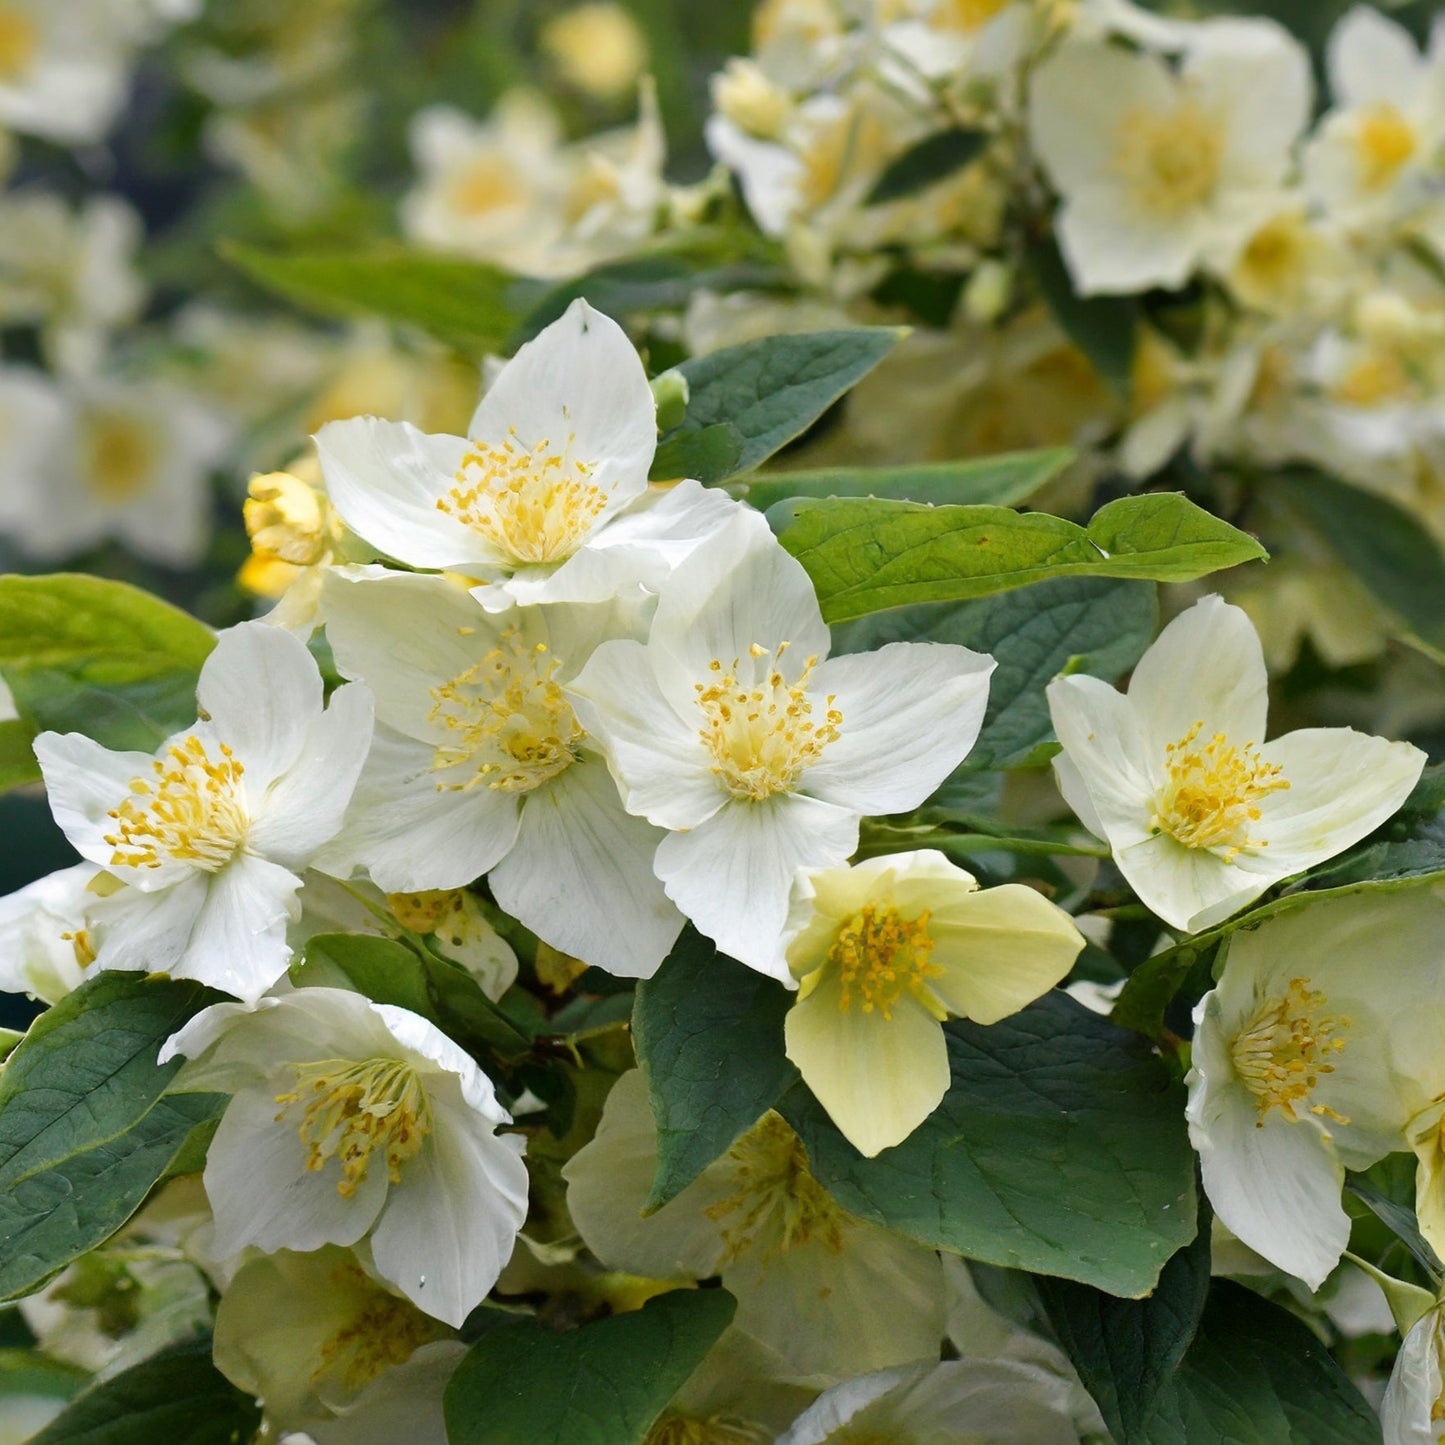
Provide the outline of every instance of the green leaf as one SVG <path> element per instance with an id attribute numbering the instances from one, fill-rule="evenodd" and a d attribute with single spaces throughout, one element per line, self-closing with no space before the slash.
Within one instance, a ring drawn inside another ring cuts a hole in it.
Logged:
<path id="1" fill-rule="evenodd" d="M 742 449 L 733 471 L 749 471 L 801 433 L 888 354 L 903 334 L 899 329 L 879 327 L 768 337 L 689 360 L 677 368 L 688 382 L 689 402 L 682 427 L 663 439 L 664 446 L 685 433 L 731 423 L 742 437 Z"/>
<path id="2" fill-rule="evenodd" d="M 1141 1300 L 1122 1300 L 1071 1281 L 1042 1278 L 1035 1283 L 1054 1332 L 1101 1411 L 1117 1445 L 1153 1445 L 1148 1427 L 1157 1399 L 1169 1383 L 1199 1327 L 1210 1285 L 1210 1210 L 1201 1201 L 1199 1228 L 1194 1241 L 1169 1259 L 1152 1294 Z"/>
<path id="3" fill-rule="evenodd" d="M 1140 313 L 1137 298 L 1122 296 L 1078 296 L 1060 251 L 1052 238 L 1044 238 L 1029 246 L 1026 263 L 1045 301 L 1061 329 L 1094 366 L 1101 376 L 1119 391 L 1129 391 Z"/>
<path id="4" fill-rule="evenodd" d="M 1023 502 L 1062 471 L 1075 457 L 1069 448 L 1048 448 L 969 460 L 896 467 L 834 468 L 773 473 L 750 478 L 742 486 L 742 495 L 753 507 L 767 511 L 796 498 L 877 496 L 930 504 L 989 504 L 1005 506 Z M 776 513 L 781 524 L 790 519 L 786 510 Z"/>
<path id="5" fill-rule="evenodd" d="M 181 1060 L 157 1067 L 156 1057 L 163 1042 L 201 1008 L 225 997 L 194 982 L 102 971 L 37 1019 L 0 1074 L 0 1299 L 14 1298 L 35 1290 L 64 1265 L 104 1242 L 128 1220 L 155 1184 L 170 1173 L 192 1133 L 217 1118 L 226 1098 L 216 1094 L 163 1095 Z"/>
<path id="6" fill-rule="evenodd" d="M 1196 1234 L 1194 1158 L 1185 1132 L 1182 1091 L 1144 1041 L 1109 1024 L 1056 991 L 1010 1018 L 987 1027 L 960 1020 L 946 1025 L 952 1084 L 939 1108 L 903 1143 L 870 1160 L 859 1157 L 801 1086 L 791 1091 L 780 1106 L 808 1148 L 812 1172 L 847 1210 L 929 1245 L 987 1262 L 1080 1281 L 1114 1294 L 1138 1298 L 1154 1287 L 1165 1261 Z"/>
<path id="7" fill-rule="evenodd" d="M 952 175 L 976 159 L 986 148 L 991 138 L 988 132 L 962 127 L 953 127 L 927 136 L 910 147 L 886 166 L 866 196 L 865 205 L 876 205 L 912 195 Z"/>
<path id="8" fill-rule="evenodd" d="M 657 1210 L 687 1186 L 770 1108 L 796 1078 L 796 1070 L 784 1055 L 783 1021 L 793 996 L 779 983 L 719 953 L 710 942 L 689 926 L 656 975 L 638 985 L 632 1019 L 637 1060 L 645 1072 L 658 1133 L 658 1164 L 647 1210 Z"/>
<path id="9" fill-rule="evenodd" d="M 42 775 L 32 747 L 33 731 L 28 725 L 16 718 L 0 722 L 0 794 L 16 787 L 39 781 Z"/>
<path id="10" fill-rule="evenodd" d="M 736 1302 L 723 1290 L 676 1290 L 648 1301 L 642 1310 L 622 1314 L 566 1332 L 551 1331 L 532 1320 L 491 1329 L 462 1360 L 448 1385 L 444 1402 L 449 1445 L 637 1445 L 731 1320 Z"/>
<path id="11" fill-rule="evenodd" d="M 262 1421 L 259 1403 L 233 1386 L 213 1365 L 209 1338 L 170 1349 L 83 1391 L 50 1424 L 31 1440 L 30 1445 L 153 1445 L 160 1440 L 169 1445 L 235 1445 L 252 1440 Z"/>
<path id="12" fill-rule="evenodd" d="M 27 728 L 83 732 L 110 748 L 152 750 L 168 735 L 196 719 L 196 679 L 216 640 L 211 630 L 179 609 L 127 584 L 74 573 L 46 576 L 0 575 L 0 670 L 11 689 Z M 6 754 L 18 776 L 18 733 L 5 735 Z"/>
<path id="13" fill-rule="evenodd" d="M 1321 539 L 1357 576 L 1374 597 L 1434 649 L 1445 650 L 1445 552 L 1416 516 L 1387 498 L 1317 472 L 1295 469 L 1271 475 L 1264 484 L 1266 497 L 1281 501 L 1295 522 Z"/>
<path id="14" fill-rule="evenodd" d="M 1196 970 L 1206 973 L 1214 958 L 1219 939 L 1215 934 L 1198 936 L 1147 958 L 1132 971 L 1109 1016 L 1113 1023 L 1158 1039 L 1165 1032 L 1164 1015 L 1170 1003 Z"/>
<path id="15" fill-rule="evenodd" d="M 929 506 L 879 499 L 800 503 L 797 518 L 779 540 L 805 567 L 813 581 L 825 619 L 835 623 L 894 606 L 978 598 L 1055 577 L 1085 576 L 1184 581 L 1267 555 L 1258 542 L 1173 492 L 1119 498 L 1099 510 L 1086 528 L 1061 518 L 991 506 Z"/>
<path id="16" fill-rule="evenodd" d="M 530 1038 L 490 1000 L 467 969 L 425 949 L 417 950 L 397 940 L 368 934 L 321 934 L 306 941 L 303 962 L 291 968 L 292 981 L 300 986 L 331 983 L 331 970 L 374 1002 L 398 1006 L 418 1014 L 463 1044 L 484 1043 L 508 1061 L 529 1051 Z"/>
<path id="17" fill-rule="evenodd" d="M 1379 1419 L 1310 1329 L 1291 1313 L 1228 1280 L 1215 1280 L 1196 1335 L 1173 1378 L 1160 1393 L 1156 1410 L 1142 1438 L 1150 1445 L 1380 1445 Z"/>
<path id="18" fill-rule="evenodd" d="M 655 453 L 649 476 L 656 481 L 692 478 L 709 486 L 736 474 L 744 449 L 744 439 L 738 428 L 730 422 L 719 422 L 695 431 L 678 431 L 660 444 Z"/>
<path id="19" fill-rule="evenodd" d="M 857 652 L 895 641 L 927 640 L 960 644 L 991 655 L 998 661 L 990 680 L 988 705 L 980 737 L 962 766 L 968 770 L 1016 767 L 1029 762 L 1054 739 L 1044 688 L 1065 668 L 1113 681 L 1134 665 L 1152 641 L 1157 627 L 1156 590 L 1150 583 L 1111 578 L 1058 578 L 981 600 L 950 604 L 925 604 L 872 615 L 834 628 L 835 651 Z"/>
<path id="20" fill-rule="evenodd" d="M 276 253 L 229 241 L 219 244 L 220 254 L 257 284 L 304 309 L 334 318 L 376 317 L 417 328 L 468 355 L 503 349 L 519 319 L 510 299 L 517 278 L 491 265 L 387 245 L 364 249 Z"/>
<path id="21" fill-rule="evenodd" d="M 1422 1266 L 1428 1278 L 1441 1279 L 1442 1264 L 1431 1245 L 1420 1232 L 1414 1202 L 1415 1159 L 1403 1151 L 1378 1162 L 1366 1172 L 1346 1172 L 1345 1190 L 1361 1201 Z M 1377 1182 L 1393 1168 L 1406 1177 L 1408 1187 L 1404 1192 L 1408 1202 L 1392 1196 Z"/>

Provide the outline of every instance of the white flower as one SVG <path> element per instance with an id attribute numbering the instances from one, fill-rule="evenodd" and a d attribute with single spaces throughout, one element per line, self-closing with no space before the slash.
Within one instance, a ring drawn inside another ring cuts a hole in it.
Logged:
<path id="1" fill-rule="evenodd" d="M 656 444 L 656 406 L 639 357 L 618 325 L 579 300 L 503 368 L 477 408 L 466 438 L 425 434 L 406 424 L 361 417 L 325 425 L 316 439 L 328 493 L 343 522 L 365 540 L 410 567 L 454 571 L 486 581 L 475 593 L 489 610 L 546 601 L 601 602 L 643 584 L 653 587 L 695 542 L 740 508 L 723 494 L 686 481 L 663 493 L 649 493 L 647 479 Z"/>
<path id="2" fill-rule="evenodd" d="M 84 969 L 95 959 L 94 944 L 88 930 L 88 915 L 98 898 L 88 888 L 98 874 L 94 865 L 80 864 L 51 873 L 0 900 L 0 991 L 28 993 L 53 1004 L 84 981 Z"/>
<path id="3" fill-rule="evenodd" d="M 521 1137 L 495 1132 L 511 1119 L 471 1058 L 430 1023 L 405 1009 L 377 1004 L 345 989 L 303 988 L 248 1009 L 240 1004 L 216 1004 L 195 1017 L 161 1049 L 160 1063 L 182 1054 L 189 1060 L 172 1088 L 228 1091 L 232 1096 L 209 1149 L 203 1181 L 215 1215 L 216 1254 L 229 1257 L 247 1247 L 304 1252 L 329 1244 L 350 1246 L 367 1236 L 376 1272 L 427 1314 L 457 1327 L 494 1285 L 527 1212 L 527 1178 Z"/>
<path id="4" fill-rule="evenodd" d="M 1393 814 L 1417 782 L 1426 757 L 1415 747 L 1340 728 L 1310 728 L 1264 743 L 1267 679 L 1260 642 L 1244 611 L 1210 595 L 1170 622 L 1136 667 L 1126 695 L 1087 675 L 1056 678 L 1047 688 L 1051 718 L 1064 752 L 1053 761 L 1060 790 L 1086 827 L 1110 845 L 1116 865 L 1144 903 L 1176 929 L 1195 933 L 1225 919 L 1277 882 L 1343 851 Z"/>
<path id="5" fill-rule="evenodd" d="M 55 817 L 80 855 L 129 886 L 107 900 L 96 961 L 99 967 L 140 969 L 199 979 L 253 1003 L 282 974 L 289 958 L 285 924 L 298 913 L 299 874 L 338 829 L 369 745 L 372 723 L 371 695 L 363 686 L 340 687 L 323 710 L 322 682 L 313 659 L 296 637 L 260 623 L 247 623 L 223 633 L 201 672 L 196 700 L 204 720 L 167 742 L 155 755 L 111 751 L 80 734 L 43 733 L 34 743 Z"/>
<path id="6" fill-rule="evenodd" d="M 604 743 L 629 810 L 670 831 L 653 864 L 670 897 L 725 953 L 790 983 L 780 944 L 795 870 L 840 865 L 856 848 L 860 816 L 904 811 L 921 804 L 971 748 L 981 725 L 993 659 L 956 645 L 895 643 L 876 652 L 828 659 L 829 635 L 806 571 L 767 534 L 737 524 L 696 549 L 663 586 L 647 644 L 625 639 L 604 642 L 569 687 L 585 726 Z"/>
<path id="7" fill-rule="evenodd" d="M 1425 1312 L 1406 1333 L 1395 1360 L 1381 1406 L 1384 1445 L 1435 1445 L 1445 1431 L 1445 1302 Z"/>
<path id="8" fill-rule="evenodd" d="M 1080 293 L 1136 292 L 1157 286 L 1178 287 L 1200 266 L 1227 272 L 1250 237 L 1278 211 L 1292 149 L 1308 118 L 1312 90 L 1305 51 L 1281 28 L 1266 22 L 1202 25 L 1176 72 L 1157 55 L 1100 42 L 1069 43 L 1040 65 L 1031 86 L 1030 127 L 1035 150 L 1064 201 L 1057 223 L 1060 244 Z"/>
<path id="9" fill-rule="evenodd" d="M 1200 1154 L 1204 1186 L 1217 1215 L 1238 1238 L 1266 1259 L 1318 1289 L 1345 1249 L 1351 1224 L 1339 1201 L 1345 1168 L 1362 1169 L 1405 1145 L 1404 1128 L 1439 1079 L 1439 1040 L 1445 1024 L 1445 980 L 1438 961 L 1445 897 L 1427 885 L 1376 899 L 1366 895 L 1320 899 L 1232 934 L 1220 983 L 1197 1006 L 1188 1110 L 1191 1140 Z"/>
<path id="10" fill-rule="evenodd" d="M 588 655 L 612 617 L 611 609 L 544 607 L 489 614 L 447 579 L 361 568 L 333 571 L 322 593 L 328 635 L 342 673 L 368 681 L 376 695 L 379 726 L 370 759 L 340 837 L 322 862 L 335 871 L 361 866 L 388 893 L 461 887 L 486 872 L 498 904 L 556 948 L 623 976 L 650 976 L 669 951 L 683 923 L 651 869 L 659 832 L 626 812 L 596 743 L 586 735 L 560 685 Z"/>
<path id="11" fill-rule="evenodd" d="M 951 1014 L 989 1025 L 1019 1010 L 1061 981 L 1085 942 L 1066 914 L 1028 886 L 1010 885 L 980 891 L 973 877 L 933 849 L 872 858 L 855 866 L 801 872 L 795 884 L 784 940 L 785 958 L 800 991 L 786 1018 L 786 1052 L 844 1136 L 866 1157 L 902 1141 L 936 1108 L 949 1087 L 950 1071 L 941 1021 Z"/>

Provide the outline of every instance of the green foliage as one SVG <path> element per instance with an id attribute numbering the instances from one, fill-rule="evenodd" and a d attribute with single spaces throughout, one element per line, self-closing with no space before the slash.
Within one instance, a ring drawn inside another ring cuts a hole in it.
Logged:
<path id="1" fill-rule="evenodd" d="M 952 1084 L 939 1108 L 903 1143 L 871 1159 L 860 1158 L 800 1085 L 780 1106 L 807 1146 L 814 1176 L 851 1212 L 930 1245 L 991 1263 L 1074 1279 L 1114 1294 L 1138 1298 L 1153 1288 L 1167 1259 L 1196 1233 L 1194 1165 L 1184 1126 L 1182 1092 L 1146 1045 L 1057 992 L 988 1028 L 962 1020 L 946 1024 Z"/>
<path id="2" fill-rule="evenodd" d="M 637 1445 L 728 1324 L 735 1310 L 735 1300 L 723 1290 L 682 1290 L 653 1298 L 643 1308 L 565 1332 L 552 1331 L 530 1320 L 493 1329 L 477 1343 L 459 1365 L 448 1386 L 444 1403 L 449 1445 Z"/>
<path id="3" fill-rule="evenodd" d="M 352 250 L 293 250 L 283 254 L 233 242 L 222 242 L 220 254 L 260 286 L 302 308 L 331 318 L 378 317 L 417 329 L 471 356 L 503 350 L 519 319 L 513 289 L 518 284 L 512 275 L 491 265 L 384 245 Z"/>
<path id="4" fill-rule="evenodd" d="M 155 1062 L 162 1043 L 201 1008 L 224 997 L 193 982 L 102 971 L 37 1019 L 0 1076 L 0 1299 L 29 1294 L 69 1262 L 106 1241 L 131 1217 L 154 1185 L 170 1174 L 194 1131 L 208 1127 L 219 1115 L 225 1096 L 213 1094 L 163 1095 L 181 1061 L 159 1068 Z"/>
<path id="5" fill-rule="evenodd" d="M 870 189 L 864 204 L 874 205 L 911 196 L 954 174 L 977 158 L 986 148 L 991 138 L 988 132 L 962 127 L 952 127 L 929 135 L 910 147 L 888 164 Z"/>
<path id="6" fill-rule="evenodd" d="M 1053 237 L 1039 237 L 1028 249 L 1027 266 L 1038 288 L 1062 330 L 1094 366 L 1101 376 L 1119 391 L 1127 391 L 1130 383 L 1140 314 L 1139 300 L 1130 296 L 1079 296 Z"/>
<path id="7" fill-rule="evenodd" d="M 11 689 L 23 722 L 0 725 L 0 787 L 13 786 L 39 775 L 27 744 L 37 731 L 82 731 L 110 748 L 152 750 L 169 734 L 196 720 L 195 688 L 201 667 L 215 642 L 210 629 L 178 609 L 128 584 L 77 574 L 0 577 L 0 672 Z"/>
<path id="8" fill-rule="evenodd" d="M 813 581 L 825 619 L 835 623 L 898 605 L 978 598 L 1049 578 L 1083 576 L 1184 581 L 1267 555 L 1258 542 L 1173 492 L 1119 498 L 1100 509 L 1086 527 L 1043 513 L 1020 513 L 997 506 L 932 507 L 888 500 L 798 504 L 796 519 L 780 534 L 781 543 L 803 563 Z"/>
<path id="9" fill-rule="evenodd" d="M 1066 448 L 1048 448 L 967 460 L 896 467 L 834 468 L 773 473 L 747 479 L 743 497 L 756 508 L 766 511 L 796 498 L 881 496 L 928 504 L 989 504 L 1006 506 L 1025 501 L 1072 462 L 1074 453 Z M 792 518 L 783 507 L 776 515 L 781 526 Z"/>
<path id="10" fill-rule="evenodd" d="M 670 458 L 679 454 L 670 446 L 685 435 L 719 426 L 735 427 L 743 443 L 730 471 L 707 478 L 714 481 L 753 469 L 813 423 L 833 403 L 879 363 L 895 347 L 903 332 L 890 328 L 872 327 L 763 338 L 689 360 L 677 368 L 688 383 L 689 399 L 682 425 L 662 439 L 652 476 L 665 479 L 680 475 Z"/>
<path id="11" fill-rule="evenodd" d="M 211 1362 L 211 1342 L 207 1339 L 172 1348 L 87 1389 L 31 1441 L 31 1445 L 154 1445 L 158 1440 L 170 1445 L 232 1445 L 251 1440 L 261 1423 L 261 1405 L 231 1385 Z"/>
<path id="12" fill-rule="evenodd" d="M 690 1183 L 768 1110 L 797 1076 L 784 1054 L 783 1022 L 792 997 L 780 984 L 718 952 L 712 944 L 689 926 L 655 977 L 638 985 L 633 1018 L 634 1041 L 639 1062 L 645 1072 L 658 1133 L 658 1165 L 647 1209 L 659 1209 Z"/>

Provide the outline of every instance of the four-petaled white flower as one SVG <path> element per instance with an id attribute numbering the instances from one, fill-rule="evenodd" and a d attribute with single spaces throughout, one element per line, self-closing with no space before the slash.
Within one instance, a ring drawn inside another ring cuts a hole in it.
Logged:
<path id="1" fill-rule="evenodd" d="M 98 967 L 161 971 L 206 982 L 252 1003 L 282 975 L 290 956 L 285 925 L 299 915 L 300 873 L 337 832 L 366 755 L 372 732 L 372 695 L 359 684 L 339 688 L 324 707 L 322 681 L 312 656 L 296 637 L 261 623 L 246 623 L 223 633 L 201 672 L 197 693 L 201 721 L 151 754 L 111 751 L 81 734 L 44 733 L 34 743 L 55 817 L 80 855 L 129 886 L 102 902 L 105 916 L 95 960 Z"/>
<path id="2" fill-rule="evenodd" d="M 1064 752 L 1053 760 L 1060 790 L 1086 827 L 1109 844 L 1116 864 L 1142 901 L 1172 926 L 1193 933 L 1222 921 L 1279 881 L 1341 852 L 1394 814 L 1419 778 L 1426 756 L 1414 746 L 1340 728 L 1307 728 L 1264 743 L 1268 680 L 1258 637 L 1244 611 L 1210 595 L 1170 622 L 1140 661 L 1125 695 L 1099 679 L 1079 675 L 1056 678 L 1046 689 L 1053 725 Z"/>
<path id="3" fill-rule="evenodd" d="M 350 1246 L 368 1236 L 375 1270 L 424 1312 L 457 1327 L 485 1296 L 508 1259 L 527 1210 L 527 1178 L 521 1137 L 496 1133 L 511 1118 L 470 1056 L 422 1017 L 345 990 L 317 987 L 261 1000 L 253 1010 L 237 1004 L 216 1004 L 196 1016 L 161 1049 L 160 1063 L 179 1055 L 189 1059 L 172 1088 L 222 1091 L 232 1095 L 208 1152 L 203 1182 L 215 1216 L 215 1252 L 225 1259 L 245 1249 L 310 1251 L 327 1244 Z"/>
<path id="4" fill-rule="evenodd" d="M 936 1108 L 949 1086 L 950 1070 L 941 1022 L 951 1014 L 992 1024 L 1032 1002 L 1066 976 L 1085 941 L 1066 914 L 1033 889 L 1013 884 L 980 891 L 974 878 L 935 850 L 920 850 L 798 875 L 784 940 L 785 956 L 800 992 L 786 1019 L 786 1052 L 840 1130 L 859 1151 L 869 1157 L 903 1140 Z"/>
<path id="5" fill-rule="evenodd" d="M 315 437 L 326 485 L 338 515 L 358 536 L 412 568 L 455 571 L 483 582 L 474 595 L 490 610 L 546 601 L 599 602 L 661 580 L 676 560 L 738 509 L 727 495 L 687 480 L 664 492 L 648 492 L 648 474 L 656 447 L 656 406 L 641 361 L 620 326 L 579 300 L 503 367 L 474 413 L 467 438 L 424 434 L 408 424 L 363 417 L 329 423 Z"/>
<path id="6" fill-rule="evenodd" d="M 808 573 L 769 535 L 739 522 L 698 547 L 662 587 L 647 644 L 627 639 L 604 641 L 568 688 L 583 723 L 604 745 L 629 810 L 670 831 L 657 850 L 654 867 L 669 896 L 721 949 L 750 966 L 791 983 L 779 945 L 795 870 L 840 865 L 856 848 L 860 816 L 900 812 L 920 805 L 969 751 L 981 727 L 993 659 L 957 645 L 895 642 L 873 653 L 828 658 L 829 636 Z"/>

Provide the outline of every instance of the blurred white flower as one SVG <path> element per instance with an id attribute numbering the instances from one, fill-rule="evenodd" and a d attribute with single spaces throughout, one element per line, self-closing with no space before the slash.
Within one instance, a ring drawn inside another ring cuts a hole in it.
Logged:
<path id="1" fill-rule="evenodd" d="M 81 984 L 95 956 L 95 942 L 89 930 L 89 914 L 98 897 L 88 889 L 98 872 L 92 864 L 83 863 L 51 873 L 0 899 L 0 991 L 27 993 L 52 1004 Z"/>

